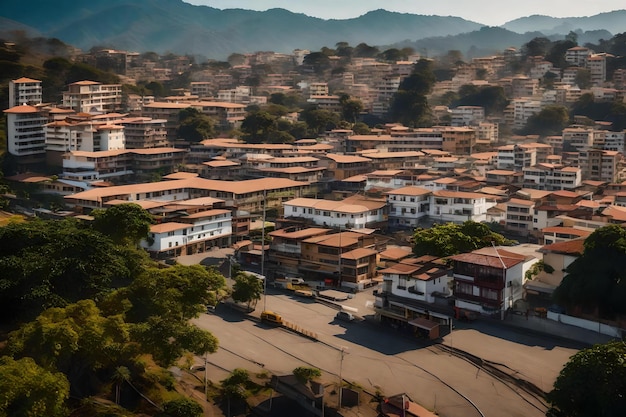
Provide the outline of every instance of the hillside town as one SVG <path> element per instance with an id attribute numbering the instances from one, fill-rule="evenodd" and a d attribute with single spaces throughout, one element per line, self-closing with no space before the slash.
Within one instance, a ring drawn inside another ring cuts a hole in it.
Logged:
<path id="1" fill-rule="evenodd" d="M 607 56 L 579 46 L 564 51 L 565 68 L 557 68 L 540 56 L 531 56 L 527 73 L 512 75 L 512 64 L 521 54 L 514 48 L 458 66 L 450 81 L 435 82 L 429 99 L 472 87 L 498 86 L 505 92 L 508 103 L 501 115 L 487 115 L 484 106 L 431 106 L 436 124 L 431 127 L 410 127 L 397 123 L 382 123 L 358 135 L 348 125 L 321 131 L 318 137 L 282 143 L 254 143 L 223 135 L 191 142 L 180 139 L 180 112 L 189 108 L 210 117 L 223 133 L 240 130 L 250 105 L 266 106 L 272 94 L 295 95 L 322 110 L 342 112 L 341 92 L 363 104 L 355 118 L 384 117 L 403 79 L 410 76 L 417 62 L 426 59 L 414 53 L 406 61 L 386 62 L 373 58 L 353 58 L 339 77 L 316 73 L 310 51 L 298 50 L 289 55 L 266 52 L 237 56 L 241 63 L 228 71 L 205 70 L 193 74 L 195 80 L 166 98 L 122 93 L 122 85 L 83 80 L 68 85 L 59 103 L 43 103 L 42 81 L 23 77 L 10 81 L 7 115 L 8 151 L 15 159 L 18 173 L 6 178 L 12 182 L 26 184 L 38 192 L 63 196 L 63 209 L 30 208 L 25 211 L 50 217 L 87 215 L 94 209 L 135 202 L 159 219 L 142 245 L 154 258 L 162 260 L 236 246 L 238 257 L 251 263 L 264 258 L 264 270 L 270 277 L 295 276 L 356 292 L 383 282 L 383 292 L 428 303 L 454 295 L 455 306 L 482 314 L 502 313 L 524 300 L 536 300 L 536 308 L 549 308 L 550 296 L 564 275 L 543 273 L 528 281 L 525 274 L 536 262 L 558 257 L 559 272 L 581 252 L 584 238 L 602 225 L 626 223 L 626 191 L 624 159 L 625 130 L 613 131 L 610 123 L 576 119 L 558 134 L 547 136 L 514 134 L 543 109 L 555 105 L 570 106 L 586 94 L 599 102 L 623 102 L 626 69 L 617 69 L 607 80 Z M 455 258 L 457 268 L 471 268 L 507 260 L 486 273 L 507 276 L 497 285 L 467 281 L 467 274 L 436 266 L 436 260 L 415 258 L 410 249 L 411 231 L 437 223 L 485 222 L 521 242 L 533 243 L 536 250 L 510 248 L 485 250 Z M 124 84 L 145 80 L 166 81 L 192 64 L 188 57 L 172 57 L 154 62 L 137 53 L 101 49 L 79 57 L 94 66 L 103 61 L 116 68 Z M 250 241 L 250 231 L 263 212 L 270 210 L 275 227 L 268 244 Z M 258 75 L 259 63 L 286 68 L 282 73 Z M 252 76 L 260 81 L 255 88 L 241 83 Z M 589 76 L 584 90 L 579 85 L 582 70 Z M 282 118 L 296 120 L 299 114 L 286 114 Z"/>

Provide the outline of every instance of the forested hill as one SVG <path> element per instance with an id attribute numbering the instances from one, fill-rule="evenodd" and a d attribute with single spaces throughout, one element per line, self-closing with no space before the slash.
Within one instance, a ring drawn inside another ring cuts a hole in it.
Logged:
<path id="1" fill-rule="evenodd" d="M 0 16 L 28 26 L 42 36 L 58 38 L 65 42 L 87 50 L 96 45 L 128 50 L 201 54 L 210 58 L 223 59 L 233 52 L 250 52 L 268 50 L 279 52 L 291 52 L 297 48 L 317 50 L 323 46 L 332 46 L 341 41 L 356 44 L 363 42 L 377 45 L 393 43 L 407 39 L 413 40 L 431 36 L 452 35 L 479 29 L 480 24 L 455 17 L 428 16 L 394 13 L 381 10 L 371 12 L 358 18 L 343 20 L 324 20 L 290 12 L 283 9 L 274 9 L 263 12 L 237 9 L 221 10 L 204 6 L 194 6 L 179 0 L 95 0 L 79 3 L 74 0 L 62 0 L 51 2 L 47 0 L 3 0 Z"/>

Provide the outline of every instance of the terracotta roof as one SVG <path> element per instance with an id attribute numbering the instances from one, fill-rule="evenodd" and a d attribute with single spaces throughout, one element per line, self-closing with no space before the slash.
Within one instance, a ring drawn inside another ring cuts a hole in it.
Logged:
<path id="1" fill-rule="evenodd" d="M 387 249 L 383 251 L 379 254 L 382 259 L 398 260 L 406 257 L 412 255 L 412 248 L 408 246 L 403 246 L 401 247 L 387 247 Z"/>
<path id="2" fill-rule="evenodd" d="M 438 190 L 432 192 L 435 197 L 463 198 L 474 199 L 486 198 L 490 198 L 491 196 L 479 193 L 465 192 L 445 190 Z"/>
<path id="3" fill-rule="evenodd" d="M 545 253 L 548 252 L 566 254 L 578 256 L 582 255 L 584 251 L 584 238 L 580 238 L 561 242 L 557 242 L 552 244 L 543 246 L 539 251 Z"/>
<path id="4" fill-rule="evenodd" d="M 23 114 L 34 113 L 38 113 L 39 110 L 36 107 L 24 104 L 12 107 L 8 109 L 4 110 L 4 113 L 15 114 Z"/>
<path id="5" fill-rule="evenodd" d="M 38 83 L 42 82 L 42 81 L 25 77 L 22 77 L 15 80 L 11 80 L 15 83 Z"/>
<path id="6" fill-rule="evenodd" d="M 534 206 L 535 202 L 529 200 L 525 200 L 521 199 L 512 198 L 507 202 L 516 205 L 530 206 Z"/>
<path id="7" fill-rule="evenodd" d="M 371 159 L 362 157 L 360 156 L 349 155 L 333 154 L 326 154 L 326 157 L 338 163 L 346 163 L 367 162 L 371 162 Z"/>
<path id="8" fill-rule="evenodd" d="M 169 174 L 162 177 L 164 179 L 180 179 L 193 178 L 198 177 L 198 173 L 186 172 L 175 172 L 170 174 Z"/>
<path id="9" fill-rule="evenodd" d="M 430 194 L 433 192 L 424 188 L 413 186 L 408 186 L 400 188 L 384 193 L 391 195 L 399 195 L 418 196 Z"/>
<path id="10" fill-rule="evenodd" d="M 467 253 L 451 256 L 450 259 L 457 261 L 490 267 L 500 269 L 506 268 L 507 269 L 512 267 L 524 261 L 525 257 L 522 255 L 512 253 L 501 249 L 496 249 L 493 254 L 477 253 L 475 252 Z M 496 255 L 496 251 L 500 256 Z"/>
<path id="11" fill-rule="evenodd" d="M 314 236 L 327 234 L 332 230 L 323 228 L 307 228 L 299 230 L 294 231 L 290 231 L 287 229 L 281 229 L 270 232 L 268 234 L 273 237 L 280 237 L 292 239 L 303 239 L 308 238 Z"/>
<path id="12" fill-rule="evenodd" d="M 172 222 L 168 222 L 150 226 L 150 232 L 159 234 L 189 228 L 190 226 L 189 224 Z"/>
<path id="13" fill-rule="evenodd" d="M 626 208 L 617 206 L 608 206 L 602 213 L 602 215 L 607 216 L 609 216 L 614 220 L 626 222 Z"/>
<path id="14" fill-rule="evenodd" d="M 352 259 L 354 260 L 369 256 L 376 255 L 377 251 L 373 249 L 367 248 L 358 248 L 348 252 L 342 253 L 341 258 L 344 259 Z"/>
<path id="15" fill-rule="evenodd" d="M 363 213 L 371 210 L 372 209 L 363 204 L 348 204 L 343 201 L 336 201 L 308 198 L 295 198 L 297 199 L 290 200 L 284 203 L 284 205 L 313 208 L 320 210 L 324 210 L 348 213 Z M 378 208 L 382 208 L 385 204 L 383 201 Z"/>
<path id="16" fill-rule="evenodd" d="M 230 210 L 220 209 L 214 209 L 210 210 L 202 211 L 191 214 L 184 216 L 184 218 L 195 219 L 199 218 L 215 216 L 223 214 L 227 214 L 230 213 Z"/>
<path id="17" fill-rule="evenodd" d="M 592 232 L 588 230 L 579 229 L 571 227 L 559 226 L 555 226 L 553 227 L 548 227 L 541 229 L 541 233 L 556 233 L 572 235 L 583 237 L 589 236 Z"/>

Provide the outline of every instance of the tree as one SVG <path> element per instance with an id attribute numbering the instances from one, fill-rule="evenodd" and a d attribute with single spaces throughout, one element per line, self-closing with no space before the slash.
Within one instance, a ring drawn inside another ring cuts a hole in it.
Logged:
<path id="1" fill-rule="evenodd" d="M 94 217 L 93 228 L 103 234 L 110 237 L 116 244 L 125 244 L 138 245 L 141 240 L 147 238 L 150 230 L 150 226 L 154 221 L 153 217 L 139 205 L 134 203 L 124 203 L 105 209 L 94 210 L 92 214 Z"/>
<path id="2" fill-rule="evenodd" d="M 548 38 L 542 37 L 536 37 L 522 46 L 522 54 L 524 58 L 538 56 L 545 56 L 552 42 Z"/>
<path id="3" fill-rule="evenodd" d="M 64 306 L 86 298 L 102 298 L 114 288 L 128 284 L 146 258 L 146 252 L 114 244 L 110 238 L 73 219 L 66 219 L 59 221 L 48 221 L 38 220 L 21 223 L 12 223 L 0 229 L 0 317 L 4 320 L 20 319 L 31 320 L 46 308 L 56 306 Z"/>
<path id="4" fill-rule="evenodd" d="M 189 398 L 181 397 L 165 402 L 163 405 L 163 412 L 159 414 L 159 417 L 199 417 L 203 415 L 203 407 L 195 401 Z"/>
<path id="5" fill-rule="evenodd" d="M 581 309 L 597 311 L 600 317 L 612 318 L 617 314 L 626 314 L 626 230 L 618 225 L 609 225 L 597 229 L 585 239 L 583 254 L 568 266 L 566 275 L 553 294 L 554 301 L 573 311 Z"/>
<path id="6" fill-rule="evenodd" d="M 401 82 L 398 90 L 394 95 L 391 101 L 389 113 L 389 117 L 391 121 L 398 122 L 410 127 L 422 127 L 430 125 L 431 121 L 430 107 L 426 96 L 431 92 L 435 82 L 435 76 L 432 70 L 432 65 L 429 60 L 421 59 L 415 65 L 412 74 L 407 77 Z"/>
<path id="7" fill-rule="evenodd" d="M 59 417 L 68 415 L 65 403 L 69 396 L 69 383 L 63 374 L 59 372 L 52 372 L 37 365 L 32 358 L 24 358 L 17 360 L 4 356 L 0 358 L 0 416 L 42 416 Z"/>
<path id="8" fill-rule="evenodd" d="M 263 293 L 263 281 L 253 275 L 240 271 L 234 277 L 235 282 L 233 287 L 232 297 L 234 301 L 247 303 L 247 307 L 250 308 L 250 304 L 255 303 L 260 300 Z"/>
<path id="9" fill-rule="evenodd" d="M 626 415 L 626 344 L 622 341 L 613 341 L 606 344 L 598 345 L 582 350 L 571 357 L 562 370 L 556 380 L 552 391 L 547 394 L 547 399 L 551 406 L 546 415 L 550 417 L 583 417 L 587 416 L 614 417 Z"/>
<path id="10" fill-rule="evenodd" d="M 303 60 L 303 65 L 306 66 L 311 67 L 316 74 L 323 74 L 326 70 L 330 69 L 331 65 L 329 57 L 325 54 L 321 52 L 313 52 L 306 55 Z"/>
<path id="11" fill-rule="evenodd" d="M 514 243 L 501 235 L 492 231 L 486 224 L 469 220 L 461 224 L 448 223 L 444 224 L 435 224 L 430 229 L 417 228 L 413 236 L 414 245 L 413 250 L 416 255 L 431 255 L 441 257 L 445 257 L 461 253 L 470 252 L 494 244 L 498 246 L 507 245 Z"/>
<path id="12" fill-rule="evenodd" d="M 199 142 L 205 139 L 214 137 L 215 133 L 215 129 L 213 121 L 210 117 L 203 114 L 198 110 L 192 107 L 181 110 L 179 113 L 179 119 L 180 123 L 177 132 L 179 137 L 190 142 Z"/>
<path id="13" fill-rule="evenodd" d="M 258 143 L 267 142 L 269 137 L 270 133 L 276 130 L 277 118 L 266 111 L 259 111 L 257 112 L 253 112 L 246 116 L 242 122 L 241 129 L 245 134 L 244 139 L 250 143 Z"/>
<path id="14" fill-rule="evenodd" d="M 576 85 L 581 89 L 586 89 L 590 87 L 591 85 L 591 74 L 590 70 L 585 68 L 582 68 L 577 70 L 575 78 Z"/>
<path id="15" fill-rule="evenodd" d="M 380 52 L 378 48 L 374 46 L 371 46 L 365 43 L 360 43 L 354 48 L 353 52 L 353 56 L 357 57 L 368 58 L 373 58 L 377 56 Z"/>
<path id="16" fill-rule="evenodd" d="M 292 371 L 294 376 L 302 383 L 304 384 L 308 382 L 317 378 L 321 377 L 321 372 L 318 368 L 306 367 L 297 367 Z"/>
<path id="17" fill-rule="evenodd" d="M 324 132 L 335 128 L 339 122 L 339 118 L 337 114 L 328 110 L 315 109 L 315 107 L 303 110 L 300 115 L 301 119 L 307 124 L 309 132 L 316 137 Z"/>
<path id="18" fill-rule="evenodd" d="M 363 111 L 364 107 L 361 101 L 357 99 L 351 99 L 348 95 L 344 95 L 340 98 L 340 102 L 342 110 L 342 115 L 343 119 L 351 123 L 356 123 L 357 119 L 362 111 Z"/>
<path id="19" fill-rule="evenodd" d="M 561 134 L 564 128 L 568 125 L 569 119 L 568 109 L 564 106 L 552 105 L 543 108 L 538 114 L 534 114 L 529 117 L 524 128 L 523 128 L 522 133 L 527 135 L 534 134 L 542 136 L 548 136 Z"/>

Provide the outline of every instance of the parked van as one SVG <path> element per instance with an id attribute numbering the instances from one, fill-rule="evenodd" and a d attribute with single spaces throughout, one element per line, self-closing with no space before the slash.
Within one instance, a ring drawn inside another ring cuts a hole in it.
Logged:
<path id="1" fill-rule="evenodd" d="M 261 312 L 261 321 L 264 322 L 273 324 L 278 325 L 282 325 L 282 317 L 278 314 L 271 311 L 266 311 Z"/>

